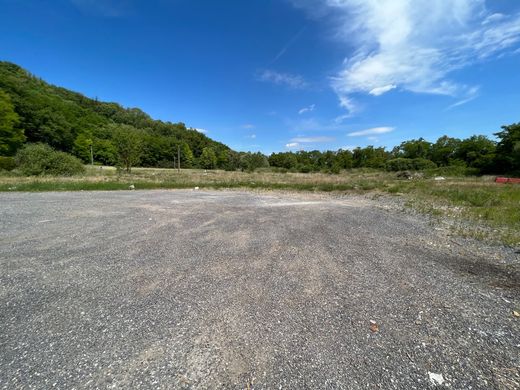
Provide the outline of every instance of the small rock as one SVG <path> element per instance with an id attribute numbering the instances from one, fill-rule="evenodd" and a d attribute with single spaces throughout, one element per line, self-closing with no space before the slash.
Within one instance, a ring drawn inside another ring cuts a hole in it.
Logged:
<path id="1" fill-rule="evenodd" d="M 197 186 L 193 188 L 195 189 L 193 190 L 199 190 L 199 187 Z"/>
<path id="2" fill-rule="evenodd" d="M 432 373 L 433 372 L 428 372 L 429 378 L 432 384 L 437 385 L 442 385 L 445 381 L 442 374 Z"/>
<path id="3" fill-rule="evenodd" d="M 379 325 L 375 322 L 377 321 L 371 320 L 370 321 L 370 328 L 371 332 L 375 333 L 379 331 Z"/>
<path id="4" fill-rule="evenodd" d="M 520 312 L 515 310 L 513 310 L 513 313 L 512 311 L 514 317 L 520 317 Z"/>
<path id="5" fill-rule="evenodd" d="M 130 190 L 134 190 L 135 188 L 134 184 L 131 184 L 129 187 Z"/>

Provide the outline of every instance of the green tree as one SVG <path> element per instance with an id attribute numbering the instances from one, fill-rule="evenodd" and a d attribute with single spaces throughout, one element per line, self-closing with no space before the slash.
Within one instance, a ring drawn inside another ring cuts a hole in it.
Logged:
<path id="1" fill-rule="evenodd" d="M 502 126 L 502 131 L 495 134 L 499 139 L 496 150 L 496 157 L 495 162 L 497 171 L 505 172 L 520 173 L 520 123 L 516 123 L 508 126 Z"/>
<path id="2" fill-rule="evenodd" d="M 398 153 L 396 157 L 400 157 L 413 159 L 418 158 L 428 158 L 432 144 L 422 138 L 416 139 L 402 142 L 397 149 Z"/>
<path id="3" fill-rule="evenodd" d="M 205 147 L 204 149 L 203 147 L 202 153 L 199 159 L 200 166 L 205 169 L 215 169 L 217 166 L 217 157 L 213 148 L 209 147 Z"/>
<path id="4" fill-rule="evenodd" d="M 131 167 L 139 163 L 142 151 L 142 137 L 140 132 L 132 126 L 126 125 L 110 125 L 113 131 L 112 141 L 114 145 L 118 158 L 119 164 L 125 168 L 127 172 L 131 172 Z"/>
<path id="5" fill-rule="evenodd" d="M 218 153 L 217 160 L 217 164 L 218 168 L 228 170 L 230 169 L 230 154 L 228 150 L 222 150 Z"/>
<path id="6" fill-rule="evenodd" d="M 435 143 L 431 145 L 430 153 L 429 157 L 432 161 L 440 166 L 447 166 L 453 164 L 458 150 L 460 146 L 461 140 L 456 138 L 452 138 L 446 135 L 439 138 Z"/>
<path id="7" fill-rule="evenodd" d="M 253 171 L 259 168 L 268 167 L 269 163 L 266 156 L 259 152 L 255 153 L 248 152 L 246 153 L 241 153 L 240 163 L 240 167 L 242 170 Z"/>
<path id="8" fill-rule="evenodd" d="M 74 142 L 73 153 L 83 161 L 89 163 L 91 160 L 91 145 L 93 148 L 93 139 L 91 134 L 85 133 L 80 133 L 76 138 Z"/>
<path id="9" fill-rule="evenodd" d="M 181 166 L 184 168 L 192 168 L 193 166 L 194 158 L 193 153 L 187 143 L 183 143 L 181 146 Z"/>
<path id="10" fill-rule="evenodd" d="M 489 140 L 486 136 L 480 135 L 475 135 L 461 141 L 455 157 L 462 160 L 470 167 L 479 169 L 483 173 L 489 172 L 493 169 L 493 165 L 495 158 L 496 142 Z"/>
<path id="11" fill-rule="evenodd" d="M 20 119 L 14 110 L 14 107 L 8 94 L 1 90 L 0 91 L 0 155 L 10 156 L 14 154 L 18 148 L 22 145 L 25 140 L 23 129 L 17 128 Z"/>

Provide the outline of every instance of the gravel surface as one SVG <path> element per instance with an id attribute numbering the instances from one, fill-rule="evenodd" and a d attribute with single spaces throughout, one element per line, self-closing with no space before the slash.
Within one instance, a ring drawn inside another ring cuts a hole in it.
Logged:
<path id="1" fill-rule="evenodd" d="M 437 230 L 421 217 L 379 207 L 376 201 L 358 197 L 335 198 L 307 195 L 193 191 L 130 191 L 124 192 L 0 193 L 0 389 L 88 388 L 151 389 L 181 388 L 292 389 L 315 388 L 340 389 L 520 389 L 520 320 L 514 313 L 520 311 L 520 255 L 513 250 L 478 247 Z"/>

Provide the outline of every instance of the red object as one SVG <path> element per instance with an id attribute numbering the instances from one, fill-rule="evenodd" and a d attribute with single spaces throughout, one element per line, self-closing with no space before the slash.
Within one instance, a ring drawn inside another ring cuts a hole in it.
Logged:
<path id="1" fill-rule="evenodd" d="M 496 183 L 515 183 L 520 184 L 520 178 L 513 178 L 501 177 L 497 177 L 495 180 Z"/>

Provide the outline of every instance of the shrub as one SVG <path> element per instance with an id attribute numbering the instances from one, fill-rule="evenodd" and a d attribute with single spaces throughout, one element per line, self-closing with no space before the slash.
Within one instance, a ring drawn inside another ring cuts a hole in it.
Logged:
<path id="1" fill-rule="evenodd" d="M 77 158 L 64 152 L 56 151 L 49 146 L 44 144 L 28 144 L 19 150 L 15 157 L 15 163 L 22 173 L 26 175 L 53 175 L 70 176 L 82 173 L 86 170 L 81 161 Z"/>
<path id="2" fill-rule="evenodd" d="M 15 161 L 13 157 L 4 157 L 0 156 L 0 170 L 4 170 L 9 171 L 13 170 L 16 166 L 16 165 Z"/>
<path id="3" fill-rule="evenodd" d="M 413 169 L 412 159 L 406 158 L 396 158 L 394 159 L 388 160 L 386 163 L 386 169 L 390 171 L 403 171 Z"/>
<path id="4" fill-rule="evenodd" d="M 413 164 L 413 169 L 418 170 L 433 169 L 437 167 L 435 163 L 430 160 L 422 158 L 416 158 L 412 160 Z"/>

